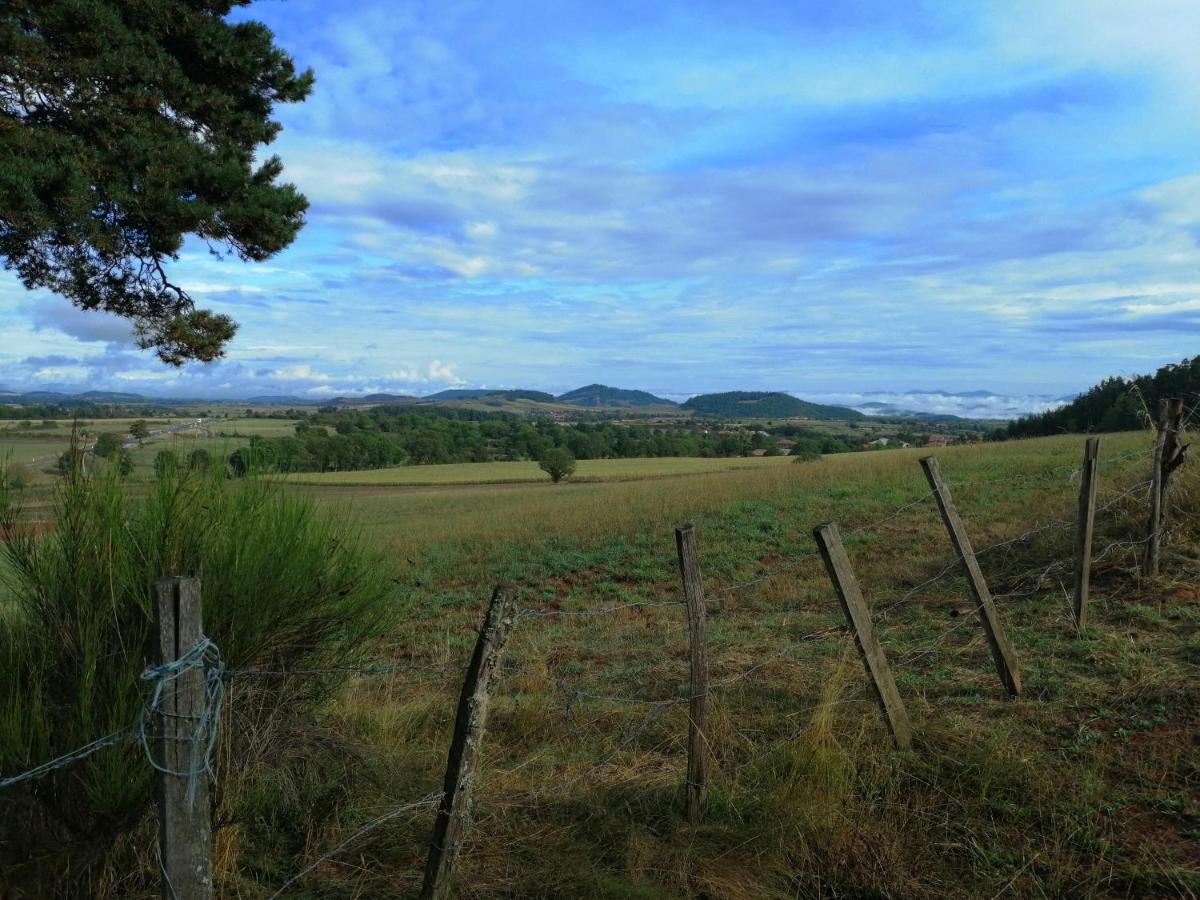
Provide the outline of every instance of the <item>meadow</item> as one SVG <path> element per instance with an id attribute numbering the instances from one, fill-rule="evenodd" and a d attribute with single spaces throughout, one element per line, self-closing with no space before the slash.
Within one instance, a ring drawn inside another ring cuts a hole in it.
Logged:
<path id="1" fill-rule="evenodd" d="M 750 465 L 666 476 L 631 460 L 620 478 L 562 483 L 341 484 L 322 478 L 284 481 L 283 490 L 337 513 L 380 555 L 398 617 L 385 636 L 361 648 L 370 657 L 301 733 L 254 740 L 264 695 L 303 696 L 313 676 L 299 672 L 229 680 L 217 767 L 215 865 L 219 897 L 408 897 L 418 889 L 433 814 L 429 804 L 410 806 L 440 787 L 461 678 L 488 597 L 498 581 L 514 583 L 523 615 L 514 628 L 493 703 L 475 793 L 475 824 L 457 872 L 460 896 L 472 898 L 672 898 L 1118 896 L 1192 897 L 1200 888 L 1197 711 L 1200 707 L 1200 478 L 1187 466 L 1180 473 L 1161 578 L 1138 575 L 1138 541 L 1145 529 L 1145 489 L 1152 435 L 1140 432 L 1103 436 L 1091 625 L 1077 635 L 1070 613 L 1071 559 L 1081 436 L 946 448 L 937 452 L 1023 669 L 1024 695 L 1006 699 L 917 461 L 926 451 L 900 450 L 836 455 L 800 465 L 781 459 L 689 461 Z M 686 755 L 687 632 L 676 568 L 673 525 L 695 522 L 709 608 L 709 744 L 713 760 L 706 818 L 689 826 L 680 807 Z M 914 751 L 893 750 L 810 534 L 815 524 L 838 522 L 915 730 Z M 154 896 L 156 876 L 148 829 L 112 861 L 109 896 Z M 261 812 L 246 815 L 247 791 Z"/>
<path id="2" fill-rule="evenodd" d="M 906 601 L 880 623 L 880 634 L 918 735 L 914 753 L 892 751 L 819 560 L 811 555 L 813 525 L 835 519 L 845 534 L 928 493 L 913 451 L 837 455 L 820 461 L 668 478 L 541 487 L 504 485 L 423 490 L 299 485 L 293 488 L 347 513 L 395 564 L 405 619 L 377 654 L 400 671 L 355 679 L 329 713 L 328 728 L 358 757 L 369 791 L 348 787 L 340 813 L 297 830 L 292 873 L 318 862 L 290 891 L 308 897 L 407 896 L 418 886 L 431 814 L 425 807 L 387 820 L 323 862 L 319 857 L 376 817 L 434 791 L 440 783 L 460 674 L 491 586 L 502 579 L 517 584 L 526 617 L 514 633 L 493 710 L 477 794 L 477 824 L 459 868 L 464 897 L 799 897 L 1190 896 L 1200 885 L 1195 844 L 1200 818 L 1192 785 L 1200 759 L 1194 728 L 1200 704 L 1195 479 L 1189 471 L 1176 493 L 1178 528 L 1162 580 L 1138 577 L 1134 541 L 1144 527 L 1141 493 L 1121 494 L 1148 471 L 1146 432 L 1103 439 L 1098 549 L 1093 624 L 1078 638 L 1069 615 L 1070 571 L 1052 564 L 1071 555 L 1072 529 L 1052 529 L 981 557 L 1023 667 L 1027 692 L 1015 702 L 1004 697 L 958 574 L 906 596 L 952 558 L 935 508 L 925 501 L 846 542 L 872 609 Z M 1074 515 L 1080 437 L 951 448 L 938 453 L 977 548 Z M 732 588 L 709 624 L 711 679 L 727 685 L 710 698 L 710 742 L 716 769 L 704 823 L 689 827 L 680 812 L 686 733 L 685 707 L 654 705 L 687 692 L 686 622 L 678 605 L 633 607 L 592 615 L 568 614 L 678 599 L 672 525 L 685 519 L 696 522 L 705 583 L 713 593 Z M 247 890 L 246 878 L 229 868 L 227 890 Z"/>
<path id="3" fill-rule="evenodd" d="M 289 483 L 322 486 L 429 486 L 504 483 L 546 483 L 550 480 L 534 460 L 436 465 L 406 466 L 370 470 L 295 474 L 287 476 Z M 763 468 L 791 462 L 787 457 L 747 457 L 713 458 L 676 457 L 580 460 L 570 482 L 617 481 Z"/>

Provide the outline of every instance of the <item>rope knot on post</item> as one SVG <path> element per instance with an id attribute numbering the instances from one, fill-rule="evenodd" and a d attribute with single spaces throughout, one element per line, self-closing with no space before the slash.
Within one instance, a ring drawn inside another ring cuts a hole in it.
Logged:
<path id="1" fill-rule="evenodd" d="M 151 766 L 161 773 L 188 779 L 187 797 L 189 804 L 195 803 L 196 781 L 202 773 L 213 778 L 212 760 L 215 750 L 224 695 L 224 662 L 218 647 L 209 637 L 203 635 L 181 656 L 174 660 L 146 667 L 140 676 L 140 680 L 153 683 L 151 695 L 146 704 L 139 731 L 139 737 Z M 163 709 L 164 692 L 187 673 L 198 669 L 202 672 L 203 702 L 197 714 L 183 714 L 168 712 Z M 188 759 L 186 767 L 178 768 L 156 758 L 152 745 L 155 720 L 164 717 L 174 719 L 176 724 L 171 740 L 188 744 Z M 185 723 L 191 722 L 190 731 Z"/>

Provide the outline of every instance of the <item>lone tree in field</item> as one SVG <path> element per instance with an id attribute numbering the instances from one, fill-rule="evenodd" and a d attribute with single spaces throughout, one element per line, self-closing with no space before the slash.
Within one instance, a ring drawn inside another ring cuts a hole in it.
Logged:
<path id="1" fill-rule="evenodd" d="M 552 482 L 557 484 L 564 478 L 570 477 L 576 469 L 576 459 L 566 448 L 554 447 L 544 452 L 539 461 L 539 467 L 551 477 Z"/>
<path id="2" fill-rule="evenodd" d="M 166 267 L 177 259 L 186 235 L 196 235 L 217 255 L 232 254 L 243 260 L 265 260 L 291 243 L 302 225 L 308 201 L 290 184 L 277 182 L 283 167 L 277 156 L 256 160 L 256 149 L 276 138 L 281 126 L 270 118 L 276 103 L 303 101 L 312 88 L 312 71 L 297 73 L 292 59 L 275 45 L 272 33 L 259 22 L 229 23 L 223 17 L 249 0 L 162 0 L 137 4 L 124 0 L 12 0 L 0 6 L 0 254 L 27 287 L 52 289 L 83 309 L 101 309 L 129 319 L 141 344 L 172 365 L 219 358 L 238 327 L 228 316 L 196 308 L 185 287 L 172 281 Z"/>
<path id="3" fill-rule="evenodd" d="M 143 420 L 137 420 L 130 425 L 129 432 L 130 436 L 136 439 L 140 445 L 149 434 L 149 429 L 147 423 Z"/>

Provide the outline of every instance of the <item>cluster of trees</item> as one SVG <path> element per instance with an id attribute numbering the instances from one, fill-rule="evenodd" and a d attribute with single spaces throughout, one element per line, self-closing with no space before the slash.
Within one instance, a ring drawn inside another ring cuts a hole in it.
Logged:
<path id="1" fill-rule="evenodd" d="M 549 451 L 562 448 L 573 459 L 656 457 L 741 457 L 759 449 L 778 454 L 775 435 L 690 422 L 669 425 L 644 423 L 624 424 L 603 420 L 568 423 L 474 410 L 428 408 L 416 411 L 408 407 L 380 407 L 369 410 L 322 410 L 298 424 L 292 437 L 252 437 L 249 445 L 234 452 L 228 462 L 235 475 L 254 470 L 289 472 L 366 469 L 399 465 L 544 459 Z M 808 435 L 819 453 L 841 452 L 852 448 L 838 437 Z M 800 434 L 802 430 L 786 426 L 781 432 Z"/>
<path id="2" fill-rule="evenodd" d="M 1105 379 L 1066 405 L 1047 412 L 1018 419 L 992 433 L 992 437 L 999 440 L 1078 432 L 1110 432 L 1136 429 L 1145 425 L 1145 412 L 1157 415 L 1158 400 L 1174 397 L 1190 398 L 1193 403 L 1200 394 L 1200 355 L 1161 367 L 1152 375 L 1144 375 L 1126 379 L 1118 376 Z"/>

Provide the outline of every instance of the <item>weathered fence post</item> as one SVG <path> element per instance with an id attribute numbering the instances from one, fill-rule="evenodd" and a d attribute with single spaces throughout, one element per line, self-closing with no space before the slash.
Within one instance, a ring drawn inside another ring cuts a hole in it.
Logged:
<path id="1" fill-rule="evenodd" d="M 1143 573 L 1148 576 L 1156 576 L 1159 571 L 1161 537 L 1166 527 L 1170 482 L 1173 472 L 1183 463 L 1187 447 L 1180 442 L 1184 404 L 1181 397 L 1160 401 L 1160 410 L 1154 454 L 1151 494 L 1151 508 L 1147 531 L 1147 544 L 1143 561 Z"/>
<path id="2" fill-rule="evenodd" d="M 675 529 L 679 566 L 685 595 L 689 632 L 689 713 L 688 760 L 686 790 L 686 812 L 689 823 L 696 824 L 702 818 L 707 786 L 706 703 L 708 691 L 706 649 L 706 606 L 696 546 L 695 530 L 691 523 L 676 525 Z"/>
<path id="3" fill-rule="evenodd" d="M 956 552 L 966 568 L 971 592 L 1002 684 L 1010 696 L 1018 696 L 1022 689 L 1016 656 L 1002 629 L 985 579 L 980 569 L 965 528 L 954 506 L 950 493 L 941 476 L 939 464 L 935 457 L 930 456 L 919 459 L 934 494 L 946 528 Z"/>
<path id="4" fill-rule="evenodd" d="M 874 629 L 874 625 L 835 524 L 829 523 L 816 527 L 813 533 L 827 570 L 845 614 L 854 632 L 856 643 L 897 749 L 911 749 L 911 729 L 906 710 L 897 690 L 891 671 Z"/>
<path id="5" fill-rule="evenodd" d="M 435 900 L 450 896 L 454 866 L 470 826 L 472 793 L 475 770 L 485 731 L 489 702 L 489 690 L 499 668 L 509 629 L 515 618 L 515 593 L 510 585 L 500 585 L 495 588 L 482 625 L 466 675 L 459 700 L 441 799 L 432 834 L 420 897 Z"/>
<path id="6" fill-rule="evenodd" d="M 194 771 L 193 741 L 199 738 L 196 728 L 207 706 L 204 669 L 190 666 L 164 682 L 153 725 L 156 756 L 156 796 L 159 830 L 159 852 L 163 880 L 162 893 L 165 900 L 209 900 L 213 896 L 210 806 L 207 773 Z M 157 661 L 162 665 L 173 663 L 188 652 L 203 637 L 200 582 L 195 578 L 161 578 L 156 585 Z"/>
<path id="7" fill-rule="evenodd" d="M 1077 629 L 1082 632 L 1086 624 L 1090 580 L 1091 560 L 1096 502 L 1099 443 L 1099 437 L 1087 438 L 1083 458 L 1076 539 L 1074 598 L 1074 610 Z"/>

